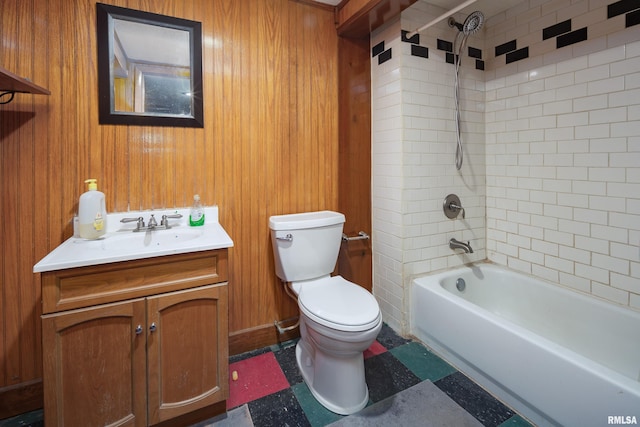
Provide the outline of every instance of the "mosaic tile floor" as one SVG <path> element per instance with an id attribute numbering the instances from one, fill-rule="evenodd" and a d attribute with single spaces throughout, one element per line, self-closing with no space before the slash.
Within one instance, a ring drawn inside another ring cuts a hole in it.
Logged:
<path id="1" fill-rule="evenodd" d="M 331 412 L 320 405 L 312 396 L 297 368 L 295 358 L 296 340 L 230 357 L 229 376 L 235 371 L 238 375 L 237 380 L 230 379 L 230 396 L 227 402 L 227 408 L 232 416 L 223 416 L 199 423 L 195 427 L 253 426 L 258 427 L 306 426 L 317 427 L 326 426 L 335 422 L 346 421 L 344 417 Z M 369 407 L 425 381 L 430 381 L 453 401 L 456 409 L 462 408 L 483 426 L 522 427 L 532 427 L 528 422 L 489 394 L 446 362 L 419 343 L 404 339 L 385 324 L 376 341 L 365 353 L 365 373 L 370 395 Z M 42 410 L 31 413 L 5 420 L 0 420 L 0 427 L 42 427 Z M 412 411 L 406 407 L 403 411 Z"/>
<path id="2" fill-rule="evenodd" d="M 385 324 L 376 341 L 365 353 L 365 373 L 370 395 L 370 405 L 385 399 L 426 380 L 430 381 L 484 426 L 522 427 L 531 425 L 512 410 L 504 405 L 446 362 L 419 343 L 404 339 Z M 312 396 L 296 366 L 294 341 L 234 356 L 230 360 L 229 375 L 236 371 L 239 379 L 230 381 L 230 397 L 226 404 L 229 411 L 246 404 L 254 427 L 306 426 L 317 427 L 325 426 L 345 418 L 322 407 Z M 206 422 L 197 425 L 202 427 L 216 424 Z"/>

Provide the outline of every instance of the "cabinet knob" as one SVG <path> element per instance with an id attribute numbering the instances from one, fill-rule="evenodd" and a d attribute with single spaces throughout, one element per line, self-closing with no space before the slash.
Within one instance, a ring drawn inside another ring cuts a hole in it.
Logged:
<path id="1" fill-rule="evenodd" d="M 136 326 L 135 331 L 136 335 L 140 335 L 143 331 L 143 329 L 141 325 L 137 325 L 137 328 Z"/>
<path id="2" fill-rule="evenodd" d="M 157 327 L 154 321 L 150 326 L 150 328 L 149 326 L 150 332 L 155 332 L 157 328 Z"/>

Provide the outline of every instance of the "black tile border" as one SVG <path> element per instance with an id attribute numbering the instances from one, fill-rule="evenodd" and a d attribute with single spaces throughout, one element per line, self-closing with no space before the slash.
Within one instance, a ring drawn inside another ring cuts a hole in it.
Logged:
<path id="1" fill-rule="evenodd" d="M 556 45 L 558 49 L 573 44 L 583 41 L 587 40 L 588 34 L 587 27 L 583 27 L 583 28 L 561 35 L 557 37 L 556 41 Z"/>
<path id="2" fill-rule="evenodd" d="M 438 50 L 442 50 L 448 52 L 453 52 L 453 43 L 445 40 L 439 39 L 437 39 L 437 48 Z"/>
<path id="3" fill-rule="evenodd" d="M 510 52 L 509 51 L 506 55 L 506 64 L 509 64 L 529 57 L 529 49 L 530 48 L 526 47 Z"/>
<path id="4" fill-rule="evenodd" d="M 403 30 L 401 30 L 401 41 L 406 42 L 408 42 L 414 44 L 420 44 L 420 35 L 421 34 L 417 33 L 413 36 L 410 38 L 406 38 L 409 33 L 409 31 Z"/>
<path id="5" fill-rule="evenodd" d="M 620 15 L 639 9 L 640 9 L 640 2 L 637 0 L 620 0 L 607 6 L 607 18 L 609 19 L 614 17 Z"/>
<path id="6" fill-rule="evenodd" d="M 636 25 L 640 24 L 640 10 L 636 10 L 638 11 L 631 12 L 626 14 L 625 27 L 627 28 Z"/>
<path id="7" fill-rule="evenodd" d="M 478 59 L 482 59 L 482 51 L 483 50 L 472 47 L 468 47 L 468 56 L 474 58 Z"/>
<path id="8" fill-rule="evenodd" d="M 455 64 L 455 61 L 456 55 L 450 52 L 446 52 L 446 57 L 445 59 L 447 63 L 451 64 Z"/>
<path id="9" fill-rule="evenodd" d="M 429 52 L 427 47 L 420 46 L 418 45 L 412 44 L 411 47 L 411 55 L 424 58 L 428 58 L 429 56 Z"/>
<path id="10" fill-rule="evenodd" d="M 372 51 L 372 57 L 378 56 L 380 54 L 385 51 L 385 42 L 383 41 L 373 46 Z"/>
<path id="11" fill-rule="evenodd" d="M 516 40 L 513 40 L 502 44 L 495 47 L 495 57 L 514 51 L 517 49 L 517 44 Z"/>
<path id="12" fill-rule="evenodd" d="M 571 19 L 564 21 L 551 26 L 547 27 L 543 29 L 543 40 L 546 40 L 550 38 L 558 36 L 562 34 L 567 33 L 571 31 Z"/>
<path id="13" fill-rule="evenodd" d="M 380 65 L 386 62 L 392 58 L 392 48 L 389 48 L 389 49 L 383 52 L 379 55 L 378 56 L 378 65 Z"/>
<path id="14" fill-rule="evenodd" d="M 588 26 L 572 31 L 572 19 L 568 19 L 542 29 L 542 42 L 556 37 L 556 50 L 577 43 L 588 40 Z M 607 5 L 607 20 L 625 13 L 625 28 L 640 24 L 640 0 L 620 0 Z M 495 46 L 494 58 L 505 55 L 505 63 L 509 64 L 529 57 L 529 47 L 518 48 L 516 39 Z M 401 30 L 401 38 L 403 42 L 412 43 L 411 55 L 424 58 L 429 58 L 429 47 L 420 46 L 420 36 L 417 32 L 413 37 L 408 38 L 409 31 Z M 455 65 L 456 57 L 453 53 L 453 42 L 437 38 L 437 49 L 446 52 L 445 62 Z M 392 55 L 391 49 L 384 50 L 384 41 L 372 47 L 372 57 L 378 56 L 379 65 L 391 59 Z M 482 50 L 468 46 L 468 57 L 476 58 L 475 69 L 480 70 L 485 70 L 485 63 L 482 59 Z"/>

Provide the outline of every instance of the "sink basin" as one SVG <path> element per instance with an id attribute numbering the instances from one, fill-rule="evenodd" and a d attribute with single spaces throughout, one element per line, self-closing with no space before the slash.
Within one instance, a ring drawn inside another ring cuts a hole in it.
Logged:
<path id="1" fill-rule="evenodd" d="M 198 228 L 183 228 L 174 228 L 167 230 L 156 230 L 139 232 L 125 231 L 109 234 L 102 238 L 94 240 L 89 240 L 78 238 L 71 240 L 78 250 L 117 251 L 124 252 L 134 250 L 140 250 L 165 247 L 173 247 L 204 236 L 204 227 Z"/>
<path id="2" fill-rule="evenodd" d="M 158 229 L 147 231 L 134 232 L 131 225 L 121 225 L 120 220 L 125 217 L 149 216 L 150 212 L 130 212 L 126 214 L 108 214 L 107 219 L 107 232 L 101 239 L 91 240 L 74 237 L 68 239 L 50 253 L 34 266 L 33 272 L 41 272 L 131 260 L 232 247 L 233 243 L 227 233 L 217 221 L 217 207 L 207 207 L 205 211 L 206 222 L 204 226 L 196 227 L 187 226 L 188 211 L 174 211 L 183 215 L 181 220 L 173 222 L 170 229 Z"/>

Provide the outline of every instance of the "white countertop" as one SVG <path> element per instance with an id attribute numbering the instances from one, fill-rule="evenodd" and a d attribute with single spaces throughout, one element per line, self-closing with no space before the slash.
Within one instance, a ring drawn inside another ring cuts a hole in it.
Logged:
<path id="1" fill-rule="evenodd" d="M 147 258 L 233 247 L 233 242 L 218 221 L 218 206 L 205 207 L 205 226 L 193 227 L 188 226 L 189 209 L 172 209 L 107 214 L 107 233 L 99 239 L 89 240 L 74 236 L 65 241 L 36 264 L 33 269 L 34 273 Z M 177 214 L 182 214 L 182 219 L 169 219 L 171 228 L 167 230 L 160 229 L 149 231 L 134 232 L 137 222 L 121 223 L 121 218 L 134 218 L 142 216 L 146 225 L 152 213 L 159 225 L 162 215 Z"/>

